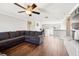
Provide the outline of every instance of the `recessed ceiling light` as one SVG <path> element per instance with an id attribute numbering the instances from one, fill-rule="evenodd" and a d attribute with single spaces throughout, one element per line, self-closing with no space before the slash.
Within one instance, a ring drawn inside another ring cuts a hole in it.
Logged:
<path id="1" fill-rule="evenodd" d="M 45 18 L 48 18 L 48 16 L 45 16 Z"/>

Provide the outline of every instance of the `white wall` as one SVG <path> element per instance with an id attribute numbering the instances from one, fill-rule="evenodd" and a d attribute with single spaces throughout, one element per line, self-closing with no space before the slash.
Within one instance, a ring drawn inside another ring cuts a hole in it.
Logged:
<path id="1" fill-rule="evenodd" d="M 35 21 L 35 27 L 36 31 L 40 31 L 41 28 L 42 30 L 42 26 L 40 22 L 39 21 Z M 38 25 L 37 26 L 37 24 L 38 24 Z"/>
<path id="2" fill-rule="evenodd" d="M 0 32 L 11 31 L 24 30 L 28 29 L 27 28 L 26 21 L 24 20 L 19 19 L 12 17 L 0 14 Z"/>
<path id="3" fill-rule="evenodd" d="M 28 28 L 29 27 L 31 28 L 27 30 L 34 31 L 40 31 L 40 28 L 42 28 L 41 23 L 39 21 L 35 20 L 31 19 L 33 20 L 26 20 L 31 22 L 30 26 L 26 27 Z M 27 24 L 28 24 L 28 23 L 27 22 Z"/>

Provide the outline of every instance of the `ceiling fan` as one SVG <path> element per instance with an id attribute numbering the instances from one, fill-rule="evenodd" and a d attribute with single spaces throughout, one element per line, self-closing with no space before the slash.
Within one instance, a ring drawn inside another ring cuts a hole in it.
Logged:
<path id="1" fill-rule="evenodd" d="M 21 13 L 25 12 L 30 16 L 32 16 L 32 13 L 39 15 L 40 13 L 36 11 L 37 5 L 33 3 L 32 5 L 28 5 L 27 8 L 24 7 L 17 3 L 14 3 L 14 4 L 23 9 L 24 9 L 24 11 L 20 11 L 17 13 Z"/>

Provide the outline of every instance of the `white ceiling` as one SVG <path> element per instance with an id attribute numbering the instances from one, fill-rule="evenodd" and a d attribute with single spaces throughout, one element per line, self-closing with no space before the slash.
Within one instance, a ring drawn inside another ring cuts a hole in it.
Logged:
<path id="1" fill-rule="evenodd" d="M 72 7 L 73 9 L 76 4 L 77 3 L 35 3 L 38 5 L 39 9 L 38 11 L 42 14 L 38 15 L 34 14 L 32 15 L 34 16 L 30 17 L 25 13 L 16 13 L 19 11 L 24 10 L 22 9 L 21 8 L 17 6 L 12 3 L 0 3 L 0 13 L 3 14 L 10 16 L 11 16 L 21 19 L 26 20 L 31 18 L 31 19 L 43 21 L 41 20 L 45 21 L 48 20 L 53 21 L 57 21 L 65 19 L 63 18 L 67 16 L 66 15 L 72 10 Z M 23 3 L 18 3 L 21 5 L 27 7 L 25 6 L 29 4 L 26 3 L 22 4 Z M 48 16 L 48 18 L 46 19 L 43 17 Z"/>

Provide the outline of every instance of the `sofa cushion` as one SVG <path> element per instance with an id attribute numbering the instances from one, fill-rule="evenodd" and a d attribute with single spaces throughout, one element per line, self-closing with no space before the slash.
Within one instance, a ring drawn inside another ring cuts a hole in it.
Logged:
<path id="1" fill-rule="evenodd" d="M 35 36 L 39 36 L 39 32 L 35 32 Z"/>
<path id="2" fill-rule="evenodd" d="M 24 36 L 20 36 L 18 37 L 12 38 L 5 40 L 0 41 L 0 45 L 2 43 L 8 42 L 14 40 L 16 40 L 24 38 Z"/>
<path id="3" fill-rule="evenodd" d="M 9 32 L 10 36 L 10 38 L 12 38 L 16 37 L 16 32 Z"/>
<path id="4" fill-rule="evenodd" d="M 20 32 L 18 31 L 15 32 L 16 36 L 15 34 L 16 37 L 20 36 Z"/>
<path id="5" fill-rule="evenodd" d="M 29 36 L 30 35 L 30 31 L 25 31 L 25 35 Z"/>
<path id="6" fill-rule="evenodd" d="M 25 41 L 36 44 L 40 44 L 40 37 L 25 37 Z"/>
<path id="7" fill-rule="evenodd" d="M 31 31 L 30 34 L 30 36 L 35 36 L 35 31 Z"/>
<path id="8" fill-rule="evenodd" d="M 18 31 L 20 32 L 20 36 L 21 36 L 25 35 L 25 31 Z"/>
<path id="9" fill-rule="evenodd" d="M 0 41 L 3 40 L 10 38 L 9 37 L 9 33 L 7 32 L 0 32 Z"/>

